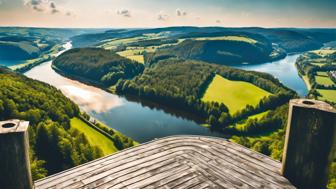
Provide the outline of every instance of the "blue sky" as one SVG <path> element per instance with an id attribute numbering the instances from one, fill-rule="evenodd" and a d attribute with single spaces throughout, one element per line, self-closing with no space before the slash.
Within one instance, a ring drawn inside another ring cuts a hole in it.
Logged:
<path id="1" fill-rule="evenodd" d="M 336 27 L 336 0 L 227 0 L 0 0 L 0 26 L 26 26 L 49 27 L 107 27 L 111 28 L 130 27 L 157 27 L 187 25 L 200 26 L 213 26 L 236 27 L 258 26 L 263 27 Z"/>

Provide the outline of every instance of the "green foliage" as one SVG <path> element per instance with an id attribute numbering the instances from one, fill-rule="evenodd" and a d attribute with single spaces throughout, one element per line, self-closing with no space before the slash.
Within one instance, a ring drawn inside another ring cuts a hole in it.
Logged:
<path id="1" fill-rule="evenodd" d="M 258 113 L 274 108 L 287 102 L 295 94 L 281 85 L 276 79 L 266 74 L 245 71 L 223 66 L 208 64 L 202 62 L 187 60 L 169 59 L 160 62 L 146 69 L 142 75 L 138 76 L 131 80 L 124 80 L 117 83 L 116 92 L 136 95 L 154 101 L 188 111 L 193 113 L 207 121 L 213 126 L 221 128 L 228 126 L 232 122 L 236 122 L 249 116 Z M 216 74 L 231 80 L 248 82 L 274 94 L 269 97 L 262 98 L 258 105 L 254 107 L 248 105 L 242 110 L 232 115 L 230 114 L 226 104 L 215 102 L 204 102 L 201 100 L 208 86 L 212 79 Z"/>
<path id="2" fill-rule="evenodd" d="M 53 65 L 64 72 L 77 76 L 80 76 L 86 79 L 97 81 L 107 86 L 113 85 L 120 79 L 124 79 L 131 78 L 137 75 L 143 71 L 144 67 L 143 65 L 130 60 L 119 55 L 111 51 L 98 48 L 84 48 L 80 49 L 72 49 L 67 51 L 59 56 L 53 61 Z"/>
<path id="3" fill-rule="evenodd" d="M 189 59 L 200 60 L 218 64 L 227 65 L 240 64 L 246 62 L 253 63 L 257 63 L 269 61 L 272 59 L 271 54 L 273 50 L 271 43 L 267 42 L 268 41 L 262 43 L 260 42 L 252 43 L 241 40 L 223 40 L 219 39 L 203 40 L 195 40 L 189 39 L 185 40 L 177 45 L 170 48 L 166 48 L 152 53 L 148 53 L 145 57 L 145 62 L 150 65 L 155 63 L 161 60 L 166 58 L 173 57 L 185 59 Z"/>
<path id="4" fill-rule="evenodd" d="M 266 116 L 263 117 L 257 122 L 253 120 L 247 123 L 245 127 L 245 132 L 244 136 L 233 136 L 231 140 L 238 143 L 270 156 L 275 159 L 281 160 L 283 150 L 284 142 L 284 133 L 285 135 L 284 129 L 286 128 L 288 111 L 288 104 L 279 107 L 274 110 L 269 112 Z M 266 131 L 272 131 L 271 134 Z M 249 135 L 251 137 L 245 137 Z"/>
<path id="5" fill-rule="evenodd" d="M 336 50 L 332 49 L 321 49 L 323 50 L 318 50 L 305 53 L 299 57 L 296 61 L 296 66 L 308 85 L 310 85 L 310 90 L 308 95 L 309 97 L 325 101 L 335 105 L 336 102 L 336 97 L 335 99 L 336 89 L 336 80 L 331 72 L 336 70 L 336 63 L 335 65 L 336 57 Z"/>
<path id="6" fill-rule="evenodd" d="M 208 87 L 203 97 L 202 96 L 202 101 L 206 102 L 211 101 L 221 103 L 223 103 L 229 108 L 230 112 L 234 113 L 246 107 L 246 105 L 250 105 L 254 106 L 258 104 L 262 98 L 271 95 L 270 93 L 248 82 L 238 81 L 232 81 L 224 78 L 219 75 L 216 75 L 211 82 Z"/>
<path id="7" fill-rule="evenodd" d="M 15 60 L 21 60 L 25 59 L 36 58 L 40 53 L 40 49 L 33 44 L 32 42 L 26 41 L 15 42 L 11 41 L 1 41 L 1 37 L 0 40 L 0 59 Z"/>
<path id="8" fill-rule="evenodd" d="M 332 189 L 336 188 L 336 159 L 334 159 L 334 160 L 329 171 L 329 181 L 327 187 L 328 189 Z"/>
<path id="9" fill-rule="evenodd" d="M 44 122 L 40 122 L 37 127 L 36 140 L 36 155 L 42 159 L 47 159 L 45 167 L 49 171 L 50 175 L 69 168 L 92 160 L 102 156 L 102 152 L 99 148 L 95 147 L 91 147 L 84 134 L 79 132 L 75 130 L 70 130 L 66 131 L 56 122 L 48 120 Z"/>
<path id="10" fill-rule="evenodd" d="M 47 173 L 52 174 L 94 159 L 102 155 L 101 150 L 90 145 L 84 135 L 75 130 L 70 130 L 70 118 L 79 114 L 79 110 L 77 106 L 67 98 L 58 90 L 51 86 L 28 78 L 22 75 L 16 74 L 4 68 L 0 68 L 0 120 L 13 119 L 21 119 L 30 121 L 30 127 L 29 131 L 31 151 L 31 166 L 33 178 L 38 179 L 44 177 Z"/>

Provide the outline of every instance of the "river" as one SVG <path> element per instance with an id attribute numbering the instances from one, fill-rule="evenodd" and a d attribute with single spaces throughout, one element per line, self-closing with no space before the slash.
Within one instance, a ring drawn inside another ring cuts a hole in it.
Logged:
<path id="1" fill-rule="evenodd" d="M 69 98 L 79 105 L 79 107 L 90 115 L 101 121 L 110 127 L 117 130 L 139 142 L 145 142 L 157 138 L 173 135 L 203 135 L 223 137 L 225 136 L 200 125 L 186 114 L 170 109 L 136 100 L 130 100 L 124 97 L 109 93 L 99 88 L 81 83 L 81 82 L 64 77 L 55 72 L 51 67 L 51 60 L 37 66 L 25 73 L 26 76 L 52 85 L 59 89 Z M 246 65 L 239 67 L 243 69 L 261 71 L 269 73 L 277 77 L 286 85 L 295 90 L 302 95 L 306 92 L 306 88 L 301 85 L 302 78 L 298 77 L 294 63 L 298 55 L 290 55 L 284 59 L 276 62 L 257 65 Z M 71 48 L 71 43 L 66 43 L 64 51 Z"/>
<path id="2" fill-rule="evenodd" d="M 291 54 L 293 55 L 289 55 L 283 59 L 277 61 L 260 64 L 248 65 L 244 65 L 236 66 L 236 68 L 238 68 L 246 70 L 251 70 L 255 71 L 268 73 L 279 79 L 284 85 L 292 89 L 298 93 L 299 95 L 303 97 L 307 95 L 308 91 L 307 87 L 304 82 L 302 78 L 299 75 L 297 69 L 295 65 L 296 59 L 302 54 Z"/>
<path id="3" fill-rule="evenodd" d="M 117 130 L 139 142 L 145 142 L 157 138 L 173 135 L 203 135 L 224 137 L 223 135 L 217 132 L 212 132 L 208 128 L 201 126 L 191 119 L 187 119 L 186 116 L 177 116 L 175 115 L 184 115 L 171 109 L 168 111 L 153 105 L 147 106 L 142 103 L 129 100 L 124 97 L 109 93 L 99 88 L 87 85 L 82 83 L 62 76 L 55 72 L 51 67 L 51 61 L 47 62 L 37 66 L 25 73 L 26 76 L 52 85 L 59 89 L 69 98 L 79 105 L 79 107 L 90 115 L 101 121 L 110 127 Z M 67 49 L 71 48 L 69 42 L 65 47 Z"/>

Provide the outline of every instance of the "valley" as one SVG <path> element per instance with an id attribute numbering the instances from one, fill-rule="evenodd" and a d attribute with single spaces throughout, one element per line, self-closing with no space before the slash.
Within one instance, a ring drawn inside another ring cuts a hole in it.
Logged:
<path id="1" fill-rule="evenodd" d="M 288 100 L 309 94 L 312 99 L 315 89 L 320 95 L 316 98 L 334 103 L 335 90 L 331 88 L 334 84 L 330 77 L 333 63 L 325 65 L 326 59 L 335 51 L 329 50 L 318 50 L 312 51 L 317 57 L 307 65 L 316 69 L 312 77 L 297 70 L 308 70 L 294 61 L 306 56 L 305 51 L 297 54 L 286 54 L 300 48 L 272 43 L 273 38 L 262 35 L 258 29 L 256 33 L 245 33 L 252 29 L 225 31 L 221 28 L 202 28 L 208 32 L 201 33 L 199 28 L 162 28 L 164 29 L 132 30 L 115 30 L 72 36 L 72 40 L 54 51 L 49 51 L 47 59 L 38 58 L 26 60 L 20 66 L 12 62 L 11 68 L 30 78 L 41 81 L 55 87 L 79 107 L 80 113 L 69 117 L 67 123 L 71 129 L 65 132 L 83 133 L 85 143 L 96 149 L 95 158 L 113 153 L 119 150 L 158 138 L 174 135 L 205 135 L 225 138 L 248 147 L 277 159 L 281 159 L 284 131 L 287 121 Z M 34 63 L 27 67 L 27 62 L 34 62 L 38 59 L 38 64 Z M 185 34 L 185 30 L 193 31 Z M 241 52 L 241 46 L 246 50 Z M 96 123 L 90 123 L 91 118 Z M 109 39 L 112 32 L 114 37 Z M 310 78 L 314 78 L 315 85 Z M 313 46 L 311 50 L 319 47 Z M 306 86 L 304 81 L 310 84 Z M 312 88 L 308 93 L 308 87 Z"/>

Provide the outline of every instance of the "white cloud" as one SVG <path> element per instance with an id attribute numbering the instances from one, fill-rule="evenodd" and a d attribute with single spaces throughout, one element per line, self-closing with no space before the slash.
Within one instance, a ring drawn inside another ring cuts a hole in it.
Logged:
<path id="1" fill-rule="evenodd" d="M 131 12 L 127 9 L 119 9 L 121 10 L 117 10 L 117 14 L 124 17 L 131 17 Z"/>
<path id="2" fill-rule="evenodd" d="M 53 14 L 60 12 L 56 7 L 55 3 L 54 2 L 50 2 L 50 7 L 52 15 Z"/>
<path id="3" fill-rule="evenodd" d="M 187 14 L 187 12 L 178 8 L 177 10 L 176 8 L 176 15 L 179 16 L 186 16 Z"/>
<path id="4" fill-rule="evenodd" d="M 216 20 L 217 25 L 218 24 L 221 23 L 221 20 Z"/>
<path id="5" fill-rule="evenodd" d="M 44 0 L 23 0 L 24 5 L 29 7 L 33 10 L 39 12 L 51 12 L 49 13 L 54 14 L 60 12 L 61 12 L 57 7 L 54 1 Z"/>

